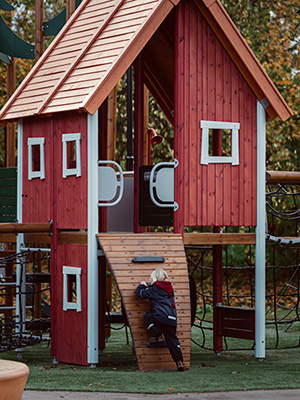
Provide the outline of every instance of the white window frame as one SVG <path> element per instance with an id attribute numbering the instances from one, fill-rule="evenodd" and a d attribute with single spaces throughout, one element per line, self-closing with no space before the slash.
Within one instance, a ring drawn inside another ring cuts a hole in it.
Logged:
<path id="1" fill-rule="evenodd" d="M 64 311 L 71 310 L 76 310 L 77 312 L 81 312 L 81 274 L 82 268 L 77 267 L 63 266 L 63 309 Z M 69 302 L 68 299 L 68 275 L 76 275 L 76 302 Z"/>
<path id="2" fill-rule="evenodd" d="M 239 135 L 240 123 L 234 122 L 210 121 L 200 121 L 200 127 L 202 131 L 201 152 L 200 163 L 204 165 L 207 165 L 211 163 L 229 163 L 233 165 L 239 165 Z M 231 130 L 231 156 L 209 156 L 209 129 L 217 130 L 222 129 Z"/>
<path id="3" fill-rule="evenodd" d="M 45 138 L 43 137 L 36 137 L 32 138 L 28 138 L 27 145 L 28 143 L 28 179 L 31 180 L 35 178 L 45 179 Z M 32 146 L 34 146 L 35 145 L 39 145 L 40 149 L 40 170 L 38 171 L 33 171 L 33 162 L 32 157 L 33 155 L 32 150 Z"/>
<path id="4" fill-rule="evenodd" d="M 69 176 L 75 175 L 78 177 L 82 176 L 81 175 L 81 152 L 80 145 L 81 137 L 81 133 L 73 133 L 69 134 L 62 134 L 63 152 L 63 178 L 67 178 Z M 68 168 L 67 151 L 67 142 L 71 142 L 69 141 L 75 141 L 76 166 L 76 168 Z"/>

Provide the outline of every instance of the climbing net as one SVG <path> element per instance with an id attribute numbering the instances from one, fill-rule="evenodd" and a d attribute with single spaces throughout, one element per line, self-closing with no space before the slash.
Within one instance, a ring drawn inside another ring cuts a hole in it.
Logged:
<path id="1" fill-rule="evenodd" d="M 300 193 L 295 186 L 288 186 L 279 185 L 268 187 L 266 205 L 268 225 L 266 236 L 266 343 L 268 349 L 278 349 L 300 347 L 299 325 L 300 319 L 299 311 L 300 289 L 300 252 L 299 226 L 300 216 L 299 197 Z M 223 305 L 238 307 L 248 307 L 253 308 L 255 304 L 255 246 L 247 245 L 240 245 L 230 246 L 223 246 Z M 195 282 L 197 305 L 194 327 L 200 330 L 200 339 L 192 339 L 196 345 L 208 349 L 213 349 L 212 333 L 213 329 L 212 309 L 213 305 L 213 291 L 212 246 L 203 246 L 193 247 L 187 246 L 186 250 L 189 272 Z M 254 348 L 254 342 L 224 337 L 224 350 Z"/>
<path id="2" fill-rule="evenodd" d="M 39 250 L 27 250 L 0 259 L 0 352 L 15 349 L 19 349 L 49 340 L 50 322 L 50 307 L 48 303 L 50 299 L 50 254 L 46 252 L 42 252 Z"/>

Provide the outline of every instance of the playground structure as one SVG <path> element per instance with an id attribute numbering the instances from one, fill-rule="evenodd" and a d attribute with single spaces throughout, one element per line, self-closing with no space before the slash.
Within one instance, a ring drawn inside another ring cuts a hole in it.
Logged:
<path id="1" fill-rule="evenodd" d="M 265 356 L 264 308 L 265 294 L 265 117 L 287 119 L 292 113 L 233 24 L 218 0 L 182 0 L 178 2 L 163 0 L 148 2 L 122 0 L 116 3 L 84 0 L 1 112 L 1 123 L 18 120 L 18 193 L 17 216 L 19 223 L 36 224 L 52 222 L 51 251 L 52 324 L 51 353 L 57 361 L 94 366 L 98 361 L 99 351 L 105 348 L 105 319 L 106 259 L 112 266 L 111 255 L 100 239 L 98 253 L 96 234 L 110 231 L 108 207 L 112 210 L 122 198 L 125 186 L 122 171 L 112 159 L 107 159 L 108 129 L 108 95 L 127 69 L 133 64 L 135 75 L 135 118 L 134 169 L 131 181 L 131 200 L 123 205 L 123 215 L 128 216 L 129 208 L 133 206 L 132 223 L 136 244 L 130 255 L 134 260 L 144 233 L 144 225 L 172 225 L 174 232 L 183 235 L 184 227 L 211 226 L 214 232 L 207 234 L 185 234 L 184 243 L 213 245 L 214 261 L 215 352 L 222 352 L 222 335 L 218 334 L 219 313 L 222 317 L 222 245 L 248 243 L 256 245 L 255 350 L 257 359 Z M 145 116 L 144 84 L 149 89 L 174 127 L 174 162 L 147 168 L 142 162 L 148 153 L 143 144 L 148 138 L 148 125 Z M 189 366 L 190 333 L 184 318 L 177 329 L 184 332 L 186 365 Z M 222 226 L 256 227 L 256 234 L 246 234 L 239 230 L 233 234 L 221 233 Z M 133 334 L 135 322 L 145 332 L 141 315 L 136 321 L 125 306 L 129 326 Z M 167 258 L 166 269 L 171 268 L 175 289 L 180 284 L 176 268 Z M 160 360 L 158 352 L 147 356 L 156 368 L 169 360 Z M 172 236 L 156 256 L 164 257 L 173 240 Z M 132 273 L 132 264 L 124 253 L 124 269 Z M 17 251 L 21 249 L 24 238 L 22 232 L 17 239 Z M 148 275 L 150 269 L 140 265 L 140 277 Z M 180 289 L 174 293 L 180 309 Z M 183 291 L 188 293 L 188 281 L 185 276 Z M 154 238 L 148 255 L 156 251 Z M 122 279 L 115 273 L 117 284 L 121 287 Z M 131 297 L 135 291 L 132 286 L 127 292 Z M 125 228 L 121 219 L 117 231 Z M 229 143 L 226 149 L 222 142 L 223 137 Z M 155 260 L 151 264 L 153 269 L 158 265 Z M 111 165 L 119 169 L 117 175 Z M 145 341 L 139 343 L 143 350 Z M 186 294 L 185 303 L 190 303 Z"/>

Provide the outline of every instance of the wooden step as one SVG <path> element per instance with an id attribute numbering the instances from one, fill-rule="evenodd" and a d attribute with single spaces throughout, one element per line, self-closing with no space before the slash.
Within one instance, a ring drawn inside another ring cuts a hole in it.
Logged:
<path id="1" fill-rule="evenodd" d="M 189 282 L 184 246 L 181 235 L 160 233 L 122 234 L 101 233 L 97 235 L 99 244 L 109 264 L 119 289 L 131 332 L 134 349 L 139 370 L 176 369 L 176 365 L 172 359 L 167 348 L 148 348 L 146 344 L 149 337 L 143 318 L 143 314 L 149 307 L 149 300 L 140 300 L 134 291 L 142 280 L 149 282 L 151 272 L 157 268 L 163 268 L 168 274 L 174 288 L 178 319 L 177 335 L 180 341 L 186 370 L 190 367 L 191 329 Z M 164 263 L 158 262 L 132 262 L 134 257 L 165 257 Z"/>

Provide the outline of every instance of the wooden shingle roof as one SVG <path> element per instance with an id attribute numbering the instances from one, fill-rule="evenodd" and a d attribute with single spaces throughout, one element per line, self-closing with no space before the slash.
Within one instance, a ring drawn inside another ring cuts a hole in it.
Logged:
<path id="1" fill-rule="evenodd" d="M 34 115 L 46 115 L 56 112 L 72 110 L 83 110 L 93 114 L 98 108 L 121 77 L 174 6 L 170 0 L 84 0 L 70 19 L 3 109 L 0 116 L 4 120 L 12 120 Z"/>
<path id="2" fill-rule="evenodd" d="M 1 123 L 33 115 L 50 115 L 56 112 L 75 110 L 87 112 L 93 114 L 99 107 L 124 73 L 144 47 L 173 8 L 181 0 L 84 0 L 50 46 L 0 112 Z M 237 66 L 259 100 L 264 100 L 268 115 L 273 118 L 279 116 L 283 121 L 291 116 L 292 112 L 260 64 L 218 0 L 194 0 L 199 9 Z"/>

